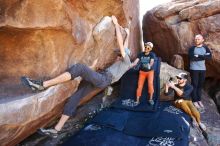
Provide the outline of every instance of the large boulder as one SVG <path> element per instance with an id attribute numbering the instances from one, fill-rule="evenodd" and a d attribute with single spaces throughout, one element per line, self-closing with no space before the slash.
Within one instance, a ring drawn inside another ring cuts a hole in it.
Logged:
<path id="1" fill-rule="evenodd" d="M 207 129 L 203 134 L 207 140 L 208 144 L 211 146 L 215 146 L 220 144 L 220 137 L 219 139 L 220 131 L 220 115 L 217 109 L 216 105 L 209 95 L 207 93 L 203 92 L 202 95 L 202 100 L 204 104 L 205 102 L 205 112 L 203 113 L 201 113 L 201 119 L 207 127 Z"/>
<path id="2" fill-rule="evenodd" d="M 116 42 L 115 29 L 109 16 L 114 15 L 118 18 L 119 23 L 123 27 L 127 27 L 128 22 L 131 18 L 131 35 L 129 45 L 135 57 L 138 51 L 139 45 L 139 10 L 139 2 L 130 0 L 119 1 L 115 0 L 95 0 L 84 1 L 72 0 L 14 0 L 0 0 L 0 86 L 0 145 L 14 145 L 18 143 L 26 137 L 36 131 L 36 129 L 45 125 L 55 118 L 62 112 L 63 106 L 67 98 L 77 89 L 78 83 L 74 81 L 60 85 L 52 87 L 41 93 L 33 93 L 21 86 L 19 79 L 24 75 L 37 79 L 50 79 L 65 71 L 69 67 L 75 63 L 83 63 L 90 66 L 96 58 L 98 60 L 97 68 L 101 69 L 105 68 L 114 61 L 115 57 L 113 50 L 118 47 Z M 92 94 L 99 92 L 98 90 Z M 122 27 L 121 32 L 124 32 Z"/>
<path id="3" fill-rule="evenodd" d="M 213 79 L 211 78 L 207 78 L 205 84 L 204 89 L 210 96 L 214 101 L 216 103 L 219 113 L 220 111 L 220 80 Z"/>
<path id="4" fill-rule="evenodd" d="M 182 69 L 183 71 L 184 67 L 184 61 L 182 57 L 183 56 L 178 55 L 174 55 L 171 60 L 171 63 L 170 64 L 174 67 L 178 69 Z"/>
<path id="5" fill-rule="evenodd" d="M 200 34 L 204 35 L 206 43 L 211 49 L 212 54 L 213 52 L 213 57 L 212 61 L 207 62 L 207 77 L 219 78 L 220 68 L 219 69 L 220 61 L 219 59 L 220 55 L 219 49 L 220 39 L 220 29 L 219 31 L 220 23 L 220 5 L 218 0 L 177 0 L 156 7 L 146 13 L 143 20 L 143 28 L 144 40 L 151 41 L 155 44 L 155 51 L 158 55 L 162 57 L 163 61 L 170 62 L 173 55 L 177 54 L 181 55 L 184 59 L 185 65 L 188 65 L 188 59 L 187 55 L 189 47 L 193 45 L 194 37 L 196 34 Z"/>

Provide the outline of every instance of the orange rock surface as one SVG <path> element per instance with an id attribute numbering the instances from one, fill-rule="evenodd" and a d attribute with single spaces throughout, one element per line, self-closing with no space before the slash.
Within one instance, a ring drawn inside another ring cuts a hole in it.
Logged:
<path id="1" fill-rule="evenodd" d="M 115 35 L 115 28 L 109 16 L 114 15 L 118 18 L 119 24 L 123 27 L 127 27 L 129 19 L 132 19 L 131 24 L 131 34 L 129 46 L 133 53 L 133 59 L 136 55 L 139 47 L 139 1 L 127 0 L 122 1 L 118 0 L 45 0 L 0 0 L 0 145 L 14 145 L 18 143 L 41 127 L 47 124 L 61 113 L 66 99 L 77 89 L 77 85 L 74 81 L 49 88 L 45 91 L 38 93 L 33 93 L 21 86 L 20 77 L 25 75 L 35 79 L 49 79 L 54 77 L 65 71 L 69 67 L 74 64 L 79 62 L 90 66 L 94 60 L 98 59 L 97 68 L 104 69 L 114 61 L 115 57 L 113 50 L 118 48 Z"/>

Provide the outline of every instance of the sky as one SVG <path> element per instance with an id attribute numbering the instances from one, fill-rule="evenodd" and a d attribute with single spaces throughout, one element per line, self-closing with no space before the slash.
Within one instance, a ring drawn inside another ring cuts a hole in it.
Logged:
<path id="1" fill-rule="evenodd" d="M 140 21 L 140 28 L 142 28 L 142 23 L 143 15 L 149 10 L 157 6 L 158 5 L 172 1 L 170 0 L 139 0 L 140 6 L 140 17 L 139 15 Z M 142 43 L 142 49 L 143 47 L 143 39 L 141 34 L 141 38 L 140 40 Z M 141 32 L 142 34 L 142 29 Z"/>
<path id="2" fill-rule="evenodd" d="M 142 18 L 145 13 L 149 10 L 158 5 L 172 1 L 170 0 L 139 0 L 140 4 L 140 15 L 141 21 L 142 23 Z"/>

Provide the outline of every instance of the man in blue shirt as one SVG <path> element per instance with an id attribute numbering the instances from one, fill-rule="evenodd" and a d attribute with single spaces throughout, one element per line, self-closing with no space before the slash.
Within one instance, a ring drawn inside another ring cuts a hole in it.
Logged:
<path id="1" fill-rule="evenodd" d="M 194 87 L 192 94 L 192 100 L 195 107 L 199 109 L 202 108 L 203 110 L 204 106 L 201 101 L 201 93 L 203 84 L 205 80 L 205 74 L 206 70 L 205 61 L 209 59 L 211 59 L 212 56 L 209 48 L 202 43 L 204 43 L 204 39 L 202 35 L 200 34 L 199 34 L 195 36 L 195 46 L 194 46 L 190 48 L 188 53 L 190 62 L 190 74 L 191 74 L 193 89 Z"/>
<path id="2" fill-rule="evenodd" d="M 183 110 L 185 112 L 191 117 L 193 121 L 193 125 L 198 126 L 203 130 L 206 131 L 206 127 L 201 121 L 200 114 L 197 109 L 193 106 L 190 95 L 193 90 L 193 87 L 187 82 L 188 76 L 186 73 L 181 73 L 176 76 L 177 80 L 177 83 L 175 83 L 172 81 L 167 82 L 165 85 L 165 95 L 171 95 L 172 92 L 174 92 L 174 106 L 178 108 Z"/>

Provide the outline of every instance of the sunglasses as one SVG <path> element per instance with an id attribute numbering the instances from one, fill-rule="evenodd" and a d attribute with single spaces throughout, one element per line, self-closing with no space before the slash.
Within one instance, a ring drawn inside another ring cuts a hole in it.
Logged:
<path id="1" fill-rule="evenodd" d="M 176 78 L 180 80 L 184 79 L 177 76 Z"/>
<path id="2" fill-rule="evenodd" d="M 151 47 L 149 46 L 143 46 L 146 48 L 144 49 L 151 50 Z"/>

